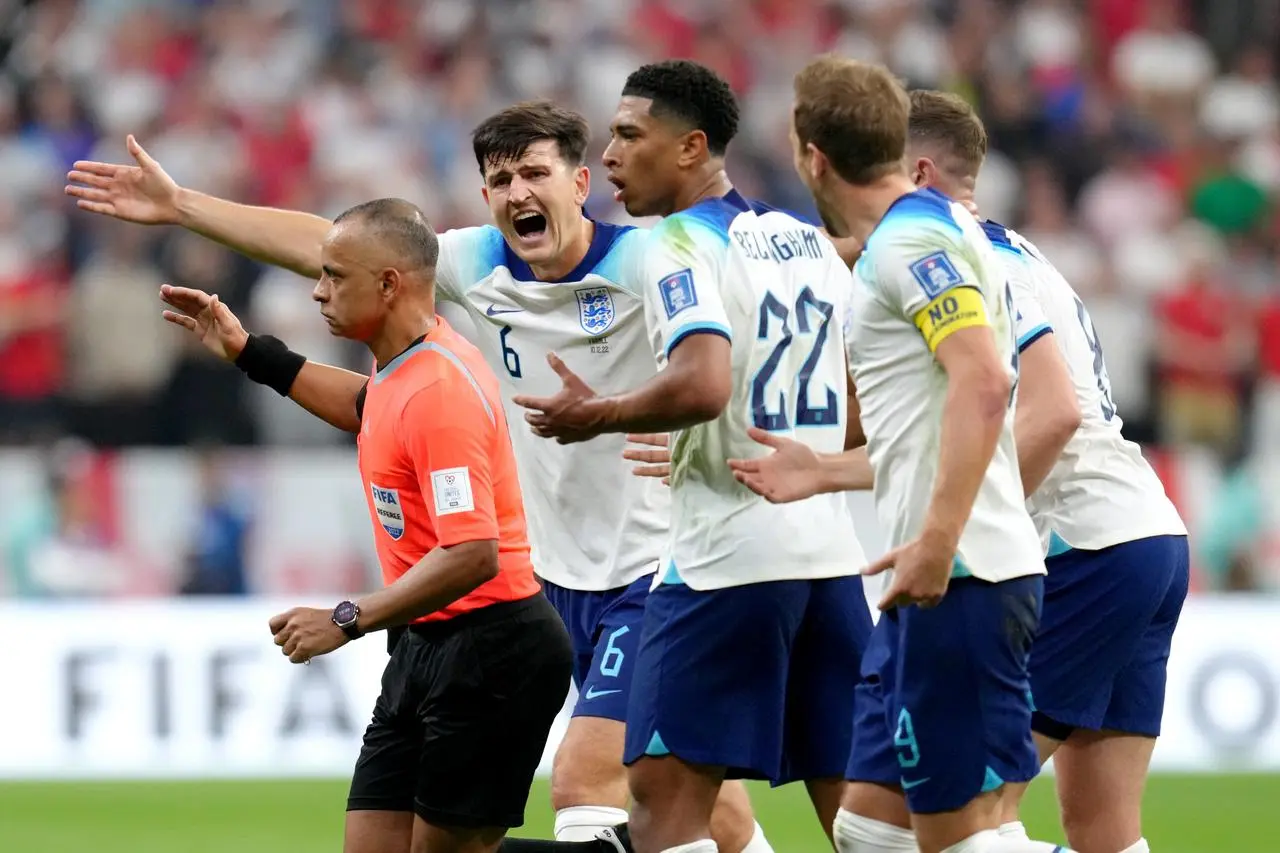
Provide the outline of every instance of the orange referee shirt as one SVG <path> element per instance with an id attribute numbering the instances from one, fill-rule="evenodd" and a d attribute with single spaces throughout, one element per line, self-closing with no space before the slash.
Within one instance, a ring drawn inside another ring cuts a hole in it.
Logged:
<path id="1" fill-rule="evenodd" d="M 527 598 L 541 589 L 533 574 L 524 513 L 510 438 L 496 379 L 478 351 L 437 316 L 437 324 L 426 337 L 374 373 L 367 387 L 358 440 L 360 471 L 373 520 L 376 545 L 384 583 L 391 584 L 433 549 L 476 540 L 498 540 L 499 574 L 445 608 L 416 621 L 438 621 L 496 603 Z"/>

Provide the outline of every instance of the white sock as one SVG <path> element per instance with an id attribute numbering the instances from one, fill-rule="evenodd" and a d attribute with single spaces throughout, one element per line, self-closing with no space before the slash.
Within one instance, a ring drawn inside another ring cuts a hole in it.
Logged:
<path id="1" fill-rule="evenodd" d="M 757 821 L 754 825 L 754 831 L 752 837 L 740 853 L 774 853 L 773 849 L 767 839 L 761 826 Z"/>
<path id="2" fill-rule="evenodd" d="M 841 808 L 837 813 L 833 826 L 833 835 L 837 853 L 914 853 L 918 850 L 914 834 L 911 830 L 863 817 Z"/>
<path id="3" fill-rule="evenodd" d="M 1024 824 L 1020 821 L 1010 821 L 1001 825 L 998 830 L 1001 837 L 1020 839 L 1028 839 L 1029 837 Z"/>
<path id="4" fill-rule="evenodd" d="M 1150 853 L 1150 848 L 1146 839 L 1142 838 L 1120 853 Z"/>
<path id="5" fill-rule="evenodd" d="M 946 848 L 941 853 L 993 853 L 1010 849 L 997 846 L 1001 840 L 997 830 L 983 830 L 961 841 Z"/>
<path id="6" fill-rule="evenodd" d="M 666 849 L 661 853 L 718 853 L 718 848 L 714 840 L 710 839 L 705 839 L 689 843 Z"/>
<path id="7" fill-rule="evenodd" d="M 623 809 L 601 806 L 575 806 L 562 809 L 556 812 L 554 826 L 554 837 L 556 841 L 574 842 L 593 841 L 600 830 L 628 822 L 628 812 Z"/>

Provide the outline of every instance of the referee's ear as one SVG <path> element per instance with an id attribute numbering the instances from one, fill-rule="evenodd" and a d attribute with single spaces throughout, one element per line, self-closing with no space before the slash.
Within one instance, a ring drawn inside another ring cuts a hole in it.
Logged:
<path id="1" fill-rule="evenodd" d="M 379 286 L 381 294 L 385 297 L 390 297 L 399 290 L 402 283 L 402 277 L 399 271 L 394 268 L 385 268 L 381 273 L 379 279 Z"/>

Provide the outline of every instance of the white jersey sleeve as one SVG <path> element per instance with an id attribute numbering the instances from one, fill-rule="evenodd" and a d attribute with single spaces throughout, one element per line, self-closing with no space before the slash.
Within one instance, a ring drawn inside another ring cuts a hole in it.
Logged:
<path id="1" fill-rule="evenodd" d="M 950 229 L 931 228 L 927 229 L 902 227 L 892 222 L 889 229 L 878 242 L 876 260 L 876 285 L 883 299 L 906 319 L 912 321 L 931 302 L 954 288 L 967 286 L 981 291 L 988 285 L 980 277 L 966 247 L 961 240 L 954 239 Z"/>
<path id="2" fill-rule="evenodd" d="M 1002 266 L 1012 297 L 1014 316 L 1014 324 L 1018 353 L 1022 352 L 1042 337 L 1053 332 L 1053 326 L 1036 297 L 1033 281 L 1034 273 L 1029 264 L 1029 259 L 1023 249 L 1014 245 L 1006 228 L 987 219 L 981 223 L 984 232 L 991 243 Z"/>
<path id="3" fill-rule="evenodd" d="M 731 340 L 730 323 L 719 288 L 727 250 L 724 236 L 716 233 L 711 226 L 696 218 L 674 216 L 666 219 L 653 230 L 644 264 L 646 314 L 656 355 L 663 360 L 689 334 L 714 333 Z"/>
<path id="4" fill-rule="evenodd" d="M 435 278 L 435 295 L 438 302 L 460 303 L 462 294 L 466 289 L 460 269 L 460 262 L 475 241 L 482 228 L 462 228 L 449 230 L 437 236 L 439 250 Z"/>

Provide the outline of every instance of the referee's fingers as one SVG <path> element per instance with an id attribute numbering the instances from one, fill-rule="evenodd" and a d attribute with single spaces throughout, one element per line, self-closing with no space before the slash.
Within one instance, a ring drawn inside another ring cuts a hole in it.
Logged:
<path id="1" fill-rule="evenodd" d="M 639 466 L 632 469 L 633 475 L 641 477 L 658 478 L 664 478 L 669 476 L 670 472 L 670 465 L 652 465 L 650 466 Z"/>
<path id="2" fill-rule="evenodd" d="M 278 614 L 272 617 L 269 621 L 268 625 L 269 629 L 273 635 L 280 633 L 287 623 L 293 611 L 291 610 L 284 613 Z"/>

